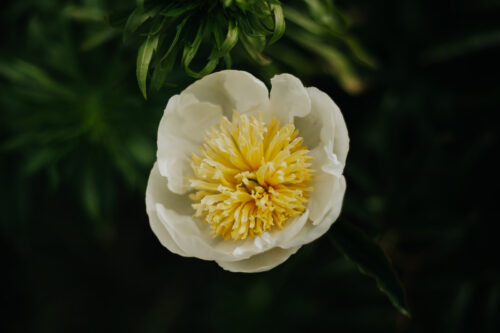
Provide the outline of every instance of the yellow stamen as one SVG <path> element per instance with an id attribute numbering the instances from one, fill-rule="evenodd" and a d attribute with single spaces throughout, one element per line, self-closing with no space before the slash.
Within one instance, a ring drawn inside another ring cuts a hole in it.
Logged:
<path id="1" fill-rule="evenodd" d="M 193 153 L 191 163 L 195 176 L 189 179 L 190 186 L 196 191 L 189 196 L 194 202 L 195 216 L 204 217 L 204 221 L 210 224 L 214 237 L 220 235 L 224 238 L 237 240 L 254 237 L 275 227 L 282 228 L 289 218 L 300 215 L 304 212 L 311 188 L 307 186 L 311 181 L 313 172 L 309 162 L 312 158 L 309 153 L 293 124 L 281 126 L 276 119 L 272 119 L 267 128 L 261 118 L 242 116 L 235 112 L 231 123 L 225 116 L 218 126 L 207 132 L 204 145 L 200 147 L 201 157 Z"/>

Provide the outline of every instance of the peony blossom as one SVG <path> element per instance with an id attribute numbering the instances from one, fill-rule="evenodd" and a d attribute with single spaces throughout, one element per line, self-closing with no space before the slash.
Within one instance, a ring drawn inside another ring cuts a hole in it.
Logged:
<path id="1" fill-rule="evenodd" d="M 146 205 L 151 227 L 161 244 L 174 253 L 184 256 L 216 261 L 224 269 L 235 272 L 257 272 L 269 270 L 285 261 L 301 247 L 323 235 L 339 216 L 346 187 L 343 171 L 349 147 L 347 128 L 340 110 L 328 95 L 313 87 L 305 88 L 299 79 L 289 74 L 278 75 L 271 79 L 271 91 L 258 79 L 245 71 L 227 70 L 208 75 L 192 84 L 181 93 L 170 98 L 159 126 L 157 158 L 150 175 L 146 193 Z"/>

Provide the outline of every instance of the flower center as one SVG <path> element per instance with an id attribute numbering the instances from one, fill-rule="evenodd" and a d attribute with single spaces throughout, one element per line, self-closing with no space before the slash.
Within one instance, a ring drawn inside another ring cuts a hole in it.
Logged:
<path id="1" fill-rule="evenodd" d="M 208 132 L 201 150 L 201 157 L 193 153 L 191 165 L 194 171 L 195 177 L 189 179 L 190 186 L 196 191 L 189 196 L 194 201 L 195 215 L 211 225 L 213 235 L 236 240 L 254 237 L 275 227 L 282 228 L 289 218 L 300 215 L 304 212 L 311 188 L 307 186 L 311 181 L 313 172 L 309 162 L 312 158 L 293 124 L 281 126 L 276 119 L 272 119 L 268 127 L 260 118 L 241 116 L 235 112 L 231 123 L 225 116 L 219 125 Z"/>

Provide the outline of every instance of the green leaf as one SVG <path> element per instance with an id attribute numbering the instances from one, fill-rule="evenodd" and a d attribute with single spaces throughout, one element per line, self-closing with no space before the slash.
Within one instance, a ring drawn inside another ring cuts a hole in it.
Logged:
<path id="1" fill-rule="evenodd" d="M 172 52 L 171 52 L 167 58 L 159 63 L 154 69 L 151 81 L 151 91 L 160 91 L 161 87 L 165 85 L 165 81 L 168 73 L 170 73 L 174 65 L 175 61 L 177 57 L 178 49 L 176 49 Z"/>
<path id="2" fill-rule="evenodd" d="M 158 45 L 159 36 L 151 36 L 150 34 L 140 47 L 138 53 L 136 74 L 139 86 L 140 89 L 145 99 L 147 99 L 147 77 L 148 71 L 152 56 Z"/>
<path id="3" fill-rule="evenodd" d="M 229 53 L 224 56 L 224 61 L 226 65 L 227 70 L 232 68 L 232 59 L 230 54 Z"/>
<path id="4" fill-rule="evenodd" d="M 193 58 L 185 57 L 185 54 L 190 51 L 185 48 L 184 50 L 183 59 L 184 67 L 187 74 L 195 78 L 200 78 L 212 72 L 216 67 L 220 59 L 214 56 L 215 55 L 217 51 L 216 47 L 214 47 L 209 57 L 209 61 L 207 63 L 201 70 L 197 72 L 192 70 L 189 66 L 192 59 Z"/>
<path id="5" fill-rule="evenodd" d="M 145 22 L 150 18 L 155 16 L 161 8 L 160 6 L 156 6 L 150 10 L 146 11 L 141 7 L 137 7 L 129 16 L 125 25 L 123 33 L 123 41 L 127 41 L 134 32 Z"/>
<path id="6" fill-rule="evenodd" d="M 69 5 L 63 11 L 63 15 L 70 17 L 72 19 L 79 21 L 94 21 L 99 22 L 104 20 L 106 14 L 102 10 L 97 7 L 85 7 L 81 6 Z"/>
<path id="7" fill-rule="evenodd" d="M 330 239 L 334 246 L 349 260 L 356 264 L 360 272 L 374 278 L 380 290 L 387 295 L 389 299 L 396 309 L 406 316 L 410 316 L 405 300 L 405 294 L 394 270 L 389 260 L 381 248 L 365 234 L 359 229 L 347 223 L 335 223 L 333 229 L 329 234 Z"/>
<path id="8" fill-rule="evenodd" d="M 270 41 L 269 40 L 269 45 L 272 44 L 282 37 L 285 31 L 285 19 L 282 7 L 280 5 L 273 4 L 271 7 L 274 17 L 274 31 Z"/>
<path id="9" fill-rule="evenodd" d="M 237 25 L 233 21 L 229 21 L 228 31 L 226 37 L 224 41 L 220 47 L 217 53 L 214 54 L 214 57 L 220 58 L 223 57 L 231 51 L 237 43 L 238 41 L 238 29 Z"/>
<path id="10" fill-rule="evenodd" d="M 193 42 L 189 46 L 189 44 L 184 47 L 182 58 L 182 62 L 184 66 L 186 73 L 191 76 L 196 78 L 200 78 L 207 74 L 211 73 L 215 68 L 218 64 L 219 58 L 215 57 L 217 50 L 216 46 L 214 46 L 209 56 L 209 60 L 207 64 L 203 68 L 203 69 L 197 72 L 194 71 L 189 67 L 191 62 L 197 53 L 205 33 L 206 26 L 202 24 L 199 27 L 195 38 Z"/>
<path id="11" fill-rule="evenodd" d="M 287 6 L 285 9 L 285 15 L 288 21 L 293 23 L 297 25 L 311 34 L 315 36 L 319 36 L 323 35 L 325 31 L 321 25 L 313 20 L 309 18 L 302 13 L 298 10 Z"/>
<path id="12" fill-rule="evenodd" d="M 308 34 L 293 27 L 290 27 L 287 34 L 289 38 L 293 40 L 302 46 L 318 55 L 325 63 L 325 69 L 335 76 L 344 89 L 350 93 L 354 94 L 358 93 L 364 89 L 364 84 L 358 74 L 350 58 L 343 53 L 338 49 L 329 45 L 321 40 L 313 37 Z"/>
<path id="13" fill-rule="evenodd" d="M 345 36 L 343 39 L 355 57 L 357 59 L 372 68 L 376 68 L 377 64 L 375 60 L 363 47 L 354 37 L 350 36 Z"/>
<path id="14" fill-rule="evenodd" d="M 51 149 L 47 148 L 45 149 L 41 149 L 34 153 L 26 163 L 23 167 L 23 170 L 26 175 L 31 175 L 37 172 L 42 169 L 48 167 L 55 160 L 57 156 L 57 152 Z"/>
<path id="15" fill-rule="evenodd" d="M 164 61 L 174 49 L 178 41 L 184 26 L 188 20 L 189 18 L 189 16 L 188 16 L 184 18 L 182 22 L 177 25 L 176 30 L 176 34 L 170 45 L 170 46 L 166 53 L 164 54 L 160 60 L 160 62 Z"/>
<path id="16" fill-rule="evenodd" d="M 106 28 L 94 34 L 93 34 L 83 42 L 82 42 L 81 46 L 80 46 L 83 51 L 88 51 L 93 49 L 99 46 L 108 41 L 116 36 L 119 32 L 117 29 L 110 28 Z"/>
<path id="17" fill-rule="evenodd" d="M 160 15 L 162 15 L 168 17 L 178 17 L 186 12 L 195 8 L 198 6 L 196 3 L 185 3 L 180 6 L 177 5 L 179 4 L 174 4 L 174 5 L 161 12 Z"/>
<path id="18" fill-rule="evenodd" d="M 258 37 L 246 36 L 243 34 L 240 35 L 240 40 L 243 46 L 252 59 L 261 65 L 267 65 L 271 63 L 271 60 L 263 55 L 261 53 L 265 46 L 265 36 Z"/>
<path id="19" fill-rule="evenodd" d="M 201 24 L 200 24 L 197 31 L 196 35 L 192 43 L 185 46 L 184 49 L 182 60 L 184 64 L 185 67 L 188 67 L 190 63 L 198 51 L 200 45 L 202 41 L 204 33 L 205 33 L 205 25 Z"/>
<path id="20" fill-rule="evenodd" d="M 94 174 L 90 169 L 85 174 L 83 178 L 83 183 L 81 188 L 82 194 L 81 192 L 84 207 L 85 207 L 87 213 L 91 218 L 96 219 L 101 215 L 100 199 L 100 195 L 101 191 L 99 189 L 96 178 Z"/>

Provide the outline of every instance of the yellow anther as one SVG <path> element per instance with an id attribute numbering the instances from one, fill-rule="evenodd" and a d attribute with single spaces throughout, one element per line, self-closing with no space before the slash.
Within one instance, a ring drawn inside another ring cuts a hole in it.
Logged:
<path id="1" fill-rule="evenodd" d="M 193 154 L 191 164 L 195 176 L 190 179 L 190 186 L 196 191 L 189 196 L 194 202 L 195 216 L 203 217 L 204 221 L 210 224 L 213 235 L 236 240 L 254 237 L 275 227 L 282 228 L 289 218 L 300 215 L 304 212 L 311 189 L 308 185 L 311 181 L 313 173 L 308 162 L 313 160 L 293 124 L 280 125 L 276 119 L 272 119 L 267 127 L 261 118 L 242 116 L 235 112 L 232 122 L 223 117 L 218 127 L 207 132 L 205 143 L 200 149 L 200 156 Z"/>

